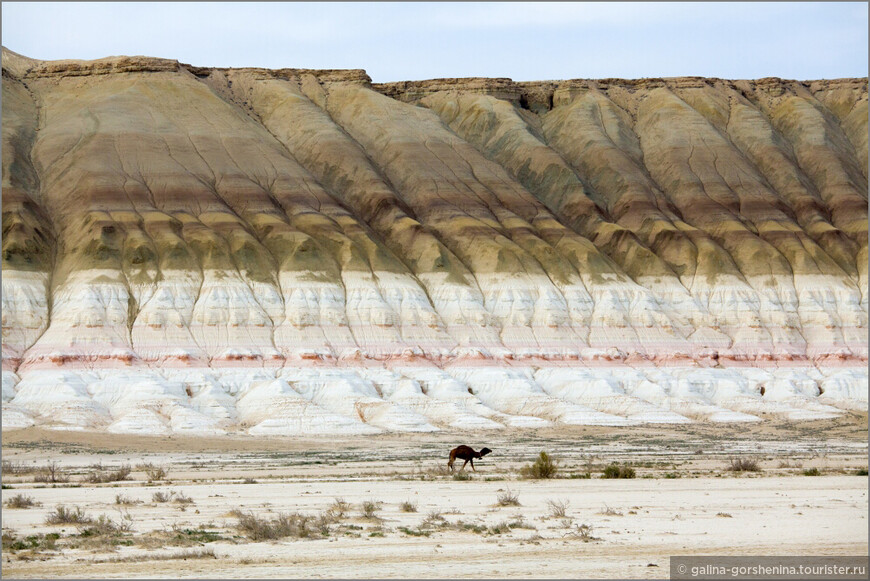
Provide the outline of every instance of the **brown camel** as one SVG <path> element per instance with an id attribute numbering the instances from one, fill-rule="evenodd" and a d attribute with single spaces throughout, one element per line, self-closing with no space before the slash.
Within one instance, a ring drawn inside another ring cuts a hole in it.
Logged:
<path id="1" fill-rule="evenodd" d="M 454 463 L 457 458 L 465 461 L 465 463 L 460 470 L 461 472 L 470 461 L 472 468 L 476 473 L 473 461 L 475 458 L 479 459 L 493 451 L 485 447 L 478 452 L 466 445 L 461 445 L 451 450 L 449 456 L 448 467 L 451 471 L 454 471 Z"/>

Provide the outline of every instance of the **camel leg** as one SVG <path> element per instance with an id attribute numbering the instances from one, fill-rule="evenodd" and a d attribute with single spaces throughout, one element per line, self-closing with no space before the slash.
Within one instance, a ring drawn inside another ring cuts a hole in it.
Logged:
<path id="1" fill-rule="evenodd" d="M 469 460 L 466 460 L 461 469 L 460 468 L 460 472 L 464 469 L 469 462 Z"/>
<path id="2" fill-rule="evenodd" d="M 472 469 L 476 472 L 476 469 L 474 468 L 473 459 L 470 461 Z"/>

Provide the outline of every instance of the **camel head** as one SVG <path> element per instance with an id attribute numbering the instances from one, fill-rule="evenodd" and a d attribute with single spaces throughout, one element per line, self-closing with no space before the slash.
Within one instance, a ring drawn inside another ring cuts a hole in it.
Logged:
<path id="1" fill-rule="evenodd" d="M 481 458 L 486 455 L 492 452 L 492 450 L 488 448 L 485 447 L 480 450 L 480 456 Z"/>

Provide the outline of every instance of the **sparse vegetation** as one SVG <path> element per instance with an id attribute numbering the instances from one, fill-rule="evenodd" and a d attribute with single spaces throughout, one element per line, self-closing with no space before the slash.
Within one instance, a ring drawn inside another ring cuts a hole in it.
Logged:
<path id="1" fill-rule="evenodd" d="M 417 529 L 410 529 L 409 527 L 402 526 L 397 529 L 408 536 L 423 537 L 428 537 L 431 535 L 431 531 L 424 530 L 419 528 Z"/>
<path id="2" fill-rule="evenodd" d="M 94 520 L 87 515 L 81 507 L 75 506 L 71 508 L 67 508 L 63 505 L 57 505 L 54 511 L 48 514 L 45 519 L 45 523 L 50 525 L 63 524 L 89 524 Z"/>
<path id="3" fill-rule="evenodd" d="M 807 469 L 802 471 L 803 476 L 817 476 L 821 475 L 821 471 L 816 467 L 812 467 L 814 468 Z"/>
<path id="4" fill-rule="evenodd" d="M 127 506 L 141 503 L 141 501 L 131 499 L 130 497 L 125 496 L 121 494 L 117 494 L 115 497 L 115 505 Z"/>
<path id="5" fill-rule="evenodd" d="M 557 461 L 550 456 L 546 451 L 541 451 L 535 462 L 526 466 L 521 469 L 521 475 L 527 478 L 538 479 L 552 478 L 557 474 L 558 470 Z"/>
<path id="6" fill-rule="evenodd" d="M 173 552 L 153 554 L 122 556 L 96 560 L 93 562 L 102 563 L 125 563 L 132 562 L 174 560 L 202 559 L 209 558 L 217 558 L 214 549 L 210 548 L 188 549 L 177 552 Z"/>
<path id="7" fill-rule="evenodd" d="M 343 518 L 351 509 L 351 505 L 342 498 L 338 496 L 326 511 L 330 513 L 335 516 L 333 517 L 339 518 Z"/>
<path id="8" fill-rule="evenodd" d="M 718 517 L 727 518 L 733 518 L 731 514 L 723 512 L 718 512 L 716 516 Z"/>
<path id="9" fill-rule="evenodd" d="M 602 540 L 598 537 L 593 536 L 593 526 L 586 524 L 581 524 L 579 525 L 573 525 L 568 532 L 563 535 L 565 537 L 577 539 L 584 542 L 592 542 Z"/>
<path id="10" fill-rule="evenodd" d="M 69 481 L 69 476 L 63 472 L 57 463 L 53 461 L 50 461 L 38 471 L 34 478 L 34 482 L 49 483 L 64 483 Z"/>
<path id="11" fill-rule="evenodd" d="M 472 479 L 471 474 L 465 471 L 458 471 L 451 476 L 454 481 L 468 481 Z"/>
<path id="12" fill-rule="evenodd" d="M 104 472 L 101 466 L 84 477 L 81 481 L 88 483 L 103 483 L 128 480 L 133 469 L 128 465 L 124 465 L 116 470 L 109 472 Z"/>
<path id="13" fill-rule="evenodd" d="M 861 468 L 855 471 L 855 475 L 862 476 L 868 476 L 868 468 Z"/>
<path id="14" fill-rule="evenodd" d="M 549 509 L 550 516 L 556 518 L 562 518 L 566 517 L 567 509 L 569 505 L 569 501 L 566 499 L 556 500 L 547 500 L 547 505 Z"/>
<path id="15" fill-rule="evenodd" d="M 410 501 L 405 501 L 400 504 L 400 508 L 401 512 L 409 513 L 413 513 L 417 512 L 418 508 L 417 504 Z"/>
<path id="16" fill-rule="evenodd" d="M 152 494 L 152 502 L 157 503 L 164 503 L 171 502 L 183 505 L 194 504 L 193 498 L 185 496 L 183 492 L 173 491 L 158 491 Z"/>
<path id="17" fill-rule="evenodd" d="M 382 503 L 379 501 L 370 500 L 366 500 L 361 503 L 361 513 L 364 518 L 370 519 L 377 518 L 376 514 L 381 508 Z"/>
<path id="18" fill-rule="evenodd" d="M 149 482 L 161 481 L 165 479 L 168 475 L 168 471 L 163 467 L 158 467 L 150 466 L 145 469 L 146 476 L 148 477 Z"/>
<path id="19" fill-rule="evenodd" d="M 102 514 L 95 520 L 92 519 L 79 529 L 81 537 L 93 537 L 117 535 L 132 532 L 132 517 L 128 514 L 122 514 L 120 521 L 116 522 L 104 514 Z"/>
<path id="20" fill-rule="evenodd" d="M 14 509 L 25 509 L 37 506 L 41 506 L 41 503 L 35 501 L 32 497 L 21 494 L 19 494 L 8 499 L 5 504 L 7 508 Z"/>
<path id="21" fill-rule="evenodd" d="M 9 532 L 2 533 L 2 549 L 4 553 L 10 553 L 14 554 L 20 551 L 27 551 L 33 553 L 38 553 L 44 551 L 53 551 L 57 549 L 56 545 L 56 541 L 60 538 L 60 534 L 54 533 L 30 535 L 22 539 Z"/>
<path id="22" fill-rule="evenodd" d="M 600 514 L 608 516 L 623 516 L 623 513 L 616 510 L 610 507 L 606 504 L 604 510 L 599 513 Z"/>
<path id="23" fill-rule="evenodd" d="M 761 469 L 757 460 L 752 458 L 731 458 L 727 470 L 734 472 L 759 472 Z"/>
<path id="24" fill-rule="evenodd" d="M 626 479 L 635 478 L 636 474 L 634 469 L 628 466 L 620 465 L 614 461 L 603 469 L 603 478 L 608 479 Z"/>
<path id="25" fill-rule="evenodd" d="M 20 462 L 7 461 L 3 461 L 0 465 L 0 473 L 7 475 L 19 475 L 33 472 L 35 469 Z"/>
<path id="26" fill-rule="evenodd" d="M 445 523 L 446 520 L 440 511 L 436 510 L 429 511 L 429 513 L 424 521 L 423 521 L 421 526 L 437 526 Z"/>
<path id="27" fill-rule="evenodd" d="M 497 501 L 499 506 L 520 506 L 520 503 L 518 499 L 518 494 L 514 493 L 508 488 L 498 494 Z"/>
<path id="28" fill-rule="evenodd" d="M 181 504 L 185 505 L 190 504 L 195 504 L 192 498 L 188 496 L 185 496 L 183 492 L 175 492 L 173 502 L 177 504 Z"/>
<path id="29" fill-rule="evenodd" d="M 313 517 L 299 513 L 278 513 L 274 519 L 268 519 L 256 516 L 253 512 L 243 512 L 239 510 L 234 510 L 232 515 L 239 520 L 236 528 L 252 541 L 271 540 L 290 537 L 297 538 L 307 538 L 325 536 Z"/>

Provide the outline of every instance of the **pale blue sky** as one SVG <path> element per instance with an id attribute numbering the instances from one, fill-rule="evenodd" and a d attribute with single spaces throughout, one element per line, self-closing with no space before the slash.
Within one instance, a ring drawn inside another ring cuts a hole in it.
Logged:
<path id="1" fill-rule="evenodd" d="M 868 76 L 868 6 L 865 2 L 847 3 L 434 3 L 32 3 L 2 2 L 2 44 L 26 56 L 41 59 L 91 59 L 114 55 L 145 55 L 172 58 L 192 65 L 234 67 L 365 68 L 375 82 L 469 76 L 508 77 L 518 80 L 621 77 L 630 78 L 691 75 L 730 78 L 779 77 L 804 80 L 809 79 Z"/>

